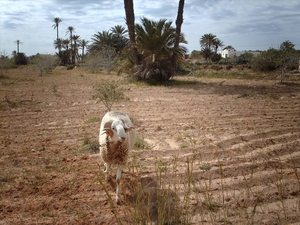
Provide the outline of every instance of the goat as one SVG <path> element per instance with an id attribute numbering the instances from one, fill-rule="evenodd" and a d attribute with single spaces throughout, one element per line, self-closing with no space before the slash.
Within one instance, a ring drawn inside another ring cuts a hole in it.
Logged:
<path id="1" fill-rule="evenodd" d="M 106 113 L 102 119 L 100 127 L 99 139 L 100 149 L 100 155 L 104 163 L 105 167 L 106 179 L 110 178 L 109 177 L 109 171 L 111 165 L 115 165 L 118 167 L 116 177 L 117 186 L 116 189 L 116 201 L 119 205 L 120 199 L 120 183 L 122 168 L 127 162 L 129 150 L 133 148 L 135 141 L 135 134 L 134 127 L 130 119 L 126 113 L 119 111 L 111 111 Z"/>

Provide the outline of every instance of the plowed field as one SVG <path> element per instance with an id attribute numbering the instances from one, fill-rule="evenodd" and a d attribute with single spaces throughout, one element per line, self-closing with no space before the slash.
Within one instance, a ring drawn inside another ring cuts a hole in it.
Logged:
<path id="1" fill-rule="evenodd" d="M 115 75 L 91 74 L 79 69 L 65 70 L 55 69 L 50 75 L 38 76 L 36 71 L 15 69 L 10 71 L 8 76 L 0 79 L 0 224 L 158 224 L 204 224 L 300 224 L 300 82 L 281 84 L 275 80 L 249 80 L 200 78 L 183 76 L 175 77 L 176 82 L 166 86 L 149 86 L 130 83 L 124 83 L 127 99 L 114 105 L 113 109 L 121 110 L 129 114 L 136 127 L 136 132 L 143 146 L 130 152 L 130 160 L 122 175 L 122 201 L 120 205 L 114 204 L 115 182 L 115 170 L 113 170 L 109 182 L 103 180 L 103 166 L 98 154 L 97 143 L 100 121 L 106 111 L 105 106 L 92 100 L 93 84 L 107 80 L 124 80 Z"/>

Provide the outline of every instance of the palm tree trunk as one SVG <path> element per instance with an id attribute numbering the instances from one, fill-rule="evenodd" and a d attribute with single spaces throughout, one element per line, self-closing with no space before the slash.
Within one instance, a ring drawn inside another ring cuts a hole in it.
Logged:
<path id="1" fill-rule="evenodd" d="M 82 55 L 81 60 L 83 64 L 84 61 L 84 53 L 85 47 L 83 45 L 82 50 Z"/>
<path id="2" fill-rule="evenodd" d="M 21 41 L 17 40 L 17 53 L 19 53 L 19 48 L 20 42 Z"/>
<path id="3" fill-rule="evenodd" d="M 135 41 L 135 37 L 134 18 L 134 11 L 133 0 L 124 0 L 124 5 L 126 16 L 126 24 L 127 22 L 129 36 L 131 49 L 133 56 L 134 64 L 137 65 L 139 64 L 138 53 L 138 52 L 135 46 L 136 42 Z"/>
<path id="4" fill-rule="evenodd" d="M 178 48 L 179 46 L 181 30 L 181 28 L 183 21 L 183 14 L 184 4 L 184 0 L 179 0 L 178 12 L 176 22 L 176 35 L 175 39 L 174 48 Z M 173 54 L 172 59 L 172 64 L 173 64 L 175 69 L 177 69 L 177 67 L 176 58 L 179 57 L 175 54 Z"/>

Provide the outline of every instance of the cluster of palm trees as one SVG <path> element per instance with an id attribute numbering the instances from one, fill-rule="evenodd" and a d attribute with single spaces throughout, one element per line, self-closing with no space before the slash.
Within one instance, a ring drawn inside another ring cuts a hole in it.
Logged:
<path id="1" fill-rule="evenodd" d="M 219 61 L 221 56 L 218 53 L 218 49 L 224 47 L 224 43 L 218 38 L 214 34 L 210 33 L 209 34 L 205 34 L 200 38 L 201 54 L 206 60 L 208 62 L 209 59 L 213 61 Z M 229 45 L 222 49 L 235 50 L 231 45 L 230 45 Z"/>
<path id="2" fill-rule="evenodd" d="M 125 66 L 131 74 L 138 79 L 147 80 L 152 79 L 160 81 L 165 81 L 170 79 L 179 67 L 182 59 L 187 50 L 182 44 L 188 43 L 181 32 L 181 26 L 183 22 L 183 14 L 184 0 L 179 0 L 178 12 L 176 22 L 176 27 L 172 27 L 172 22 L 162 19 L 157 21 L 153 21 L 146 18 L 141 18 L 141 24 L 134 24 L 134 13 L 133 0 L 124 0 L 124 7 L 125 9 L 127 29 L 119 25 L 113 27 L 108 31 L 99 32 L 93 35 L 91 44 L 88 47 L 88 53 L 92 55 L 94 54 L 98 55 L 102 52 L 108 49 L 113 48 L 117 56 L 121 55 Z M 79 61 L 83 61 L 84 54 L 84 50 L 87 46 L 88 41 L 80 40 L 80 36 L 73 34 L 75 30 L 73 26 L 68 27 L 67 33 L 70 37 L 67 39 L 61 39 L 58 35 L 58 28 L 62 20 L 58 17 L 53 20 L 53 28 L 57 30 L 57 37 L 54 43 L 55 48 L 58 49 L 58 54 L 63 65 L 69 64 L 73 64 Z M 83 52 L 80 56 L 78 50 L 81 46 Z"/>
<path id="3" fill-rule="evenodd" d="M 200 42 L 201 50 L 202 55 L 206 60 L 208 63 L 208 59 L 213 59 L 211 58 L 217 57 L 217 52 L 219 47 L 223 47 L 224 45 L 222 41 L 213 34 L 209 33 L 210 34 L 205 34 L 200 38 Z"/>
<path id="4" fill-rule="evenodd" d="M 55 49 L 58 49 L 58 55 L 61 61 L 61 64 L 64 65 L 71 64 L 75 64 L 76 62 L 83 61 L 84 56 L 86 47 L 87 47 L 88 43 L 89 42 L 84 39 L 80 39 L 80 35 L 74 35 L 75 31 L 75 29 L 73 26 L 69 26 L 67 29 L 66 35 L 69 35 L 69 39 L 65 39 L 59 38 L 59 31 L 58 33 L 59 24 L 63 21 L 59 17 L 55 17 L 53 20 L 54 23 L 52 27 L 57 30 L 57 37 L 55 41 L 54 40 L 54 45 Z M 80 55 L 78 51 L 80 47 L 82 50 L 82 54 Z"/>

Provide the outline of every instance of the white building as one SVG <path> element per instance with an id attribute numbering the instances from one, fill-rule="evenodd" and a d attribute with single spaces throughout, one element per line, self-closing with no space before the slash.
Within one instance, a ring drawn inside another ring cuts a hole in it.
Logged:
<path id="1" fill-rule="evenodd" d="M 218 53 L 221 54 L 221 57 L 224 58 L 237 57 L 241 55 L 246 53 L 250 53 L 254 55 L 254 56 L 258 56 L 256 55 L 260 54 L 260 51 L 238 51 L 225 49 L 220 52 Z"/>

